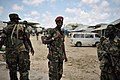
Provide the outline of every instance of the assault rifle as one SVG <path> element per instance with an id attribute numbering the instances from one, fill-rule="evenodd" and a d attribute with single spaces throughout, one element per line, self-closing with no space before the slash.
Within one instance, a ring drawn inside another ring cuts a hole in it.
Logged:
<path id="1" fill-rule="evenodd" d="M 27 25 L 31 26 L 31 27 L 35 28 L 34 24 L 35 25 L 38 25 L 40 23 L 28 22 L 27 21 Z M 7 22 L 3 21 L 3 23 L 10 24 L 12 22 Z M 19 22 L 18 24 L 25 24 L 24 20 L 23 22 Z"/>
<path id="2" fill-rule="evenodd" d="M 113 58 L 111 54 L 112 53 L 107 53 L 106 57 L 110 62 L 112 67 L 116 66 L 115 65 Z"/>
<path id="3" fill-rule="evenodd" d="M 115 68 L 116 64 L 113 59 L 113 57 L 111 53 L 107 53 L 106 58 L 110 61 L 112 69 L 112 71 L 111 80 L 118 80 L 118 76 L 117 78 L 118 75 L 116 73 L 116 66 Z"/>

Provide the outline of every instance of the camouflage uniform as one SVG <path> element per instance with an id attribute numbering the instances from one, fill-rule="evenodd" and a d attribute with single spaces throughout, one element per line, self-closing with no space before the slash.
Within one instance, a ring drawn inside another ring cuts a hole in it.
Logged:
<path id="1" fill-rule="evenodd" d="M 119 46 L 118 42 L 113 41 L 115 40 L 111 41 L 106 38 L 105 38 L 103 39 L 102 39 L 97 47 L 98 59 L 99 57 L 100 65 L 101 73 L 100 80 L 120 80 L 120 75 L 119 77 L 120 73 L 120 59 Z"/>
<path id="2" fill-rule="evenodd" d="M 22 24 L 17 24 L 13 22 L 9 22 L 7 26 L 7 28 L 6 26 L 3 30 L 2 37 L 4 40 L 4 44 L 6 47 L 6 62 L 8 65 L 10 77 L 10 80 L 18 80 L 17 75 L 17 71 L 19 71 L 20 75 L 20 80 L 29 80 L 28 76 L 29 74 L 28 70 L 30 70 L 30 58 L 29 53 L 25 46 L 24 42 L 24 38 L 23 36 L 25 35 L 24 28 Z M 13 14 L 13 16 L 15 15 L 16 17 L 16 14 Z M 1 45 L 3 44 L 1 43 L 0 43 Z"/>
<path id="3" fill-rule="evenodd" d="M 58 36 L 60 37 L 58 37 L 49 44 L 47 45 L 49 49 L 49 53 L 47 57 L 49 60 L 48 64 L 49 70 L 49 80 L 60 80 L 62 76 L 63 72 L 63 67 L 64 53 L 64 36 L 62 32 L 60 33 L 60 31 L 55 28 L 53 29 L 48 29 L 45 35 L 47 38 L 51 38 L 56 36 L 58 32 L 59 33 L 61 34 Z"/>

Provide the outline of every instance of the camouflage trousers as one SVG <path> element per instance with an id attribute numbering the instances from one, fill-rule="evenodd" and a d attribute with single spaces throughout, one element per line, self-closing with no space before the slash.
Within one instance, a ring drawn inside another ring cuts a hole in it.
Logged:
<path id="1" fill-rule="evenodd" d="M 112 73 L 108 73 L 104 71 L 101 71 L 101 73 L 100 80 L 120 80 L 120 72 Z"/>
<path id="2" fill-rule="evenodd" d="M 29 53 L 24 51 L 23 52 L 15 53 L 17 52 L 13 52 L 9 53 L 11 52 L 6 53 L 6 62 L 8 65 L 9 70 L 10 80 L 18 80 L 17 73 L 18 70 L 20 74 L 20 80 L 29 80 L 28 76 L 29 74 L 28 70 L 30 70 L 30 60 Z"/>
<path id="3" fill-rule="evenodd" d="M 62 78 L 63 70 L 63 61 L 53 62 L 54 61 L 50 61 L 48 62 L 49 72 L 49 80 L 60 80 Z"/>

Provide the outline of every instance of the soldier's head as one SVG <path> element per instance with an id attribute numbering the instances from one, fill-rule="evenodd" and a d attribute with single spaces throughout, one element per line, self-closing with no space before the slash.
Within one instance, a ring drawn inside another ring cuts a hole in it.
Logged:
<path id="1" fill-rule="evenodd" d="M 22 22 L 25 24 L 29 23 L 25 20 Z"/>
<path id="2" fill-rule="evenodd" d="M 14 13 L 10 13 L 12 14 L 9 14 L 10 21 L 15 22 L 19 22 L 17 21 L 21 20 L 18 15 L 19 14 Z"/>
<path id="3" fill-rule="evenodd" d="M 25 19 L 23 22 L 23 24 L 26 26 L 24 27 L 28 27 L 28 23 Z"/>
<path id="4" fill-rule="evenodd" d="M 56 23 L 58 28 L 61 28 L 63 24 L 63 17 L 62 16 L 58 16 L 55 20 Z"/>
<path id="5" fill-rule="evenodd" d="M 105 33 L 105 37 L 110 39 L 114 39 L 115 37 L 115 28 L 113 24 L 109 24 L 106 29 Z"/>

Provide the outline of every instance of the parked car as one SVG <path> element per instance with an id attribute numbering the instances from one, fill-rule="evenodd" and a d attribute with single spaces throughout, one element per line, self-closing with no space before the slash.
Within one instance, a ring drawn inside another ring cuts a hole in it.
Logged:
<path id="1" fill-rule="evenodd" d="M 75 32 L 71 34 L 71 36 L 70 40 L 71 44 L 73 44 L 78 47 L 83 46 L 96 46 L 100 41 L 100 36 L 96 33 L 80 32 Z"/>

